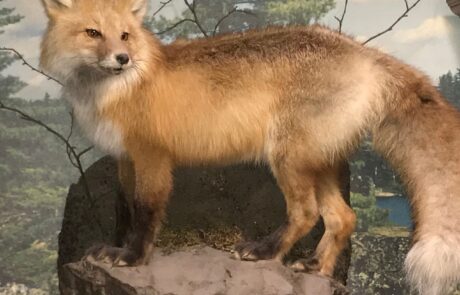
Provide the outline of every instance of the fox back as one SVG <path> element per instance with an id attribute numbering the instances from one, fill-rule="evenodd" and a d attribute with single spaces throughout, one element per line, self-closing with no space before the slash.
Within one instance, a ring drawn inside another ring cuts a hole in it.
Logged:
<path id="1" fill-rule="evenodd" d="M 425 75 L 398 60 L 375 49 L 365 47 L 348 37 L 320 26 L 265 29 L 163 45 L 141 25 L 146 9 L 146 0 L 43 0 L 50 22 L 42 43 L 41 66 L 64 83 L 63 93 L 73 106 L 79 123 L 93 142 L 119 159 L 120 179 L 131 206 L 133 233 L 123 248 L 108 246 L 92 249 L 91 254 L 101 259 L 108 258 L 118 265 L 148 264 L 153 248 L 153 242 L 162 221 L 172 183 L 172 169 L 178 165 L 224 164 L 246 161 L 258 161 L 269 165 L 286 199 L 287 220 L 280 228 L 260 242 L 246 242 L 236 247 L 238 257 L 244 260 L 282 259 L 296 241 L 308 233 L 322 215 L 326 231 L 311 260 L 297 263 L 298 269 L 332 275 L 337 257 L 349 239 L 355 224 L 355 215 L 342 198 L 340 176 L 344 163 L 367 132 L 372 134 L 375 147 L 401 175 L 410 195 L 415 224 L 414 241 L 405 263 L 410 283 L 423 294 L 443 294 L 460 279 L 460 115 L 440 94 Z"/>

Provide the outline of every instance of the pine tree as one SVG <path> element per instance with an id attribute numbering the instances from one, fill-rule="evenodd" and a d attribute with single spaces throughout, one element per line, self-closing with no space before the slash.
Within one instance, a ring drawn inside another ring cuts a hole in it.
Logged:
<path id="1" fill-rule="evenodd" d="M 285 25 L 290 24 L 309 24 L 313 22 L 316 22 L 328 12 L 335 7 L 335 0 L 293 0 L 277 1 L 271 0 L 273 1 L 267 1 L 267 5 L 266 9 L 268 16 L 268 21 L 271 23 L 277 23 Z"/>
<path id="2" fill-rule="evenodd" d="M 12 95 L 16 93 L 23 88 L 26 84 L 16 77 L 10 76 L 11 75 L 5 76 L 0 74 L 0 99 L 8 98 Z M 19 22 L 23 17 L 17 14 L 14 14 L 14 8 L 10 8 L 2 7 L 0 10 L 0 28 L 5 26 Z M 6 52 L 0 52 L 0 73 L 4 70 L 14 62 L 16 59 Z M 0 30 L 0 34 L 4 34 L 4 31 Z M 0 3 L 4 1 L 0 0 Z"/>
<path id="3" fill-rule="evenodd" d="M 445 97 L 447 99 L 456 106 L 456 107 L 460 109 L 460 69 L 457 69 L 457 71 L 454 76 L 451 71 L 443 75 L 439 78 L 439 83 L 438 87 L 441 92 Z"/>
<path id="4" fill-rule="evenodd" d="M 195 10 L 197 19 L 201 26 L 208 36 L 213 35 L 214 31 L 218 33 L 236 32 L 258 27 L 263 27 L 268 25 L 307 24 L 317 21 L 335 6 L 335 0 L 288 0 L 284 1 L 274 0 L 222 0 L 218 1 L 212 0 L 187 0 L 191 3 L 195 2 Z M 193 20 L 194 16 L 191 10 L 187 9 L 183 11 L 181 16 L 173 19 L 168 19 L 162 16 L 155 18 L 147 19 L 146 23 L 153 31 L 160 32 L 186 19 Z M 166 39 L 180 37 L 202 37 L 204 34 L 197 25 L 189 21 L 185 21 L 172 30 L 161 36 Z M 228 15 L 234 8 L 240 11 Z M 220 24 L 219 25 L 216 31 L 216 24 Z"/>

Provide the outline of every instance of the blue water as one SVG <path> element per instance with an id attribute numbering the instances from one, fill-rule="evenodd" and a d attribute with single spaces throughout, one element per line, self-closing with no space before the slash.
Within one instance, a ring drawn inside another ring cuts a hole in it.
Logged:
<path id="1" fill-rule="evenodd" d="M 407 198 L 402 196 L 397 196 L 393 197 L 377 197 L 377 201 L 376 203 L 379 208 L 389 209 L 389 221 L 399 226 L 411 227 L 412 225 L 410 214 L 410 206 Z"/>

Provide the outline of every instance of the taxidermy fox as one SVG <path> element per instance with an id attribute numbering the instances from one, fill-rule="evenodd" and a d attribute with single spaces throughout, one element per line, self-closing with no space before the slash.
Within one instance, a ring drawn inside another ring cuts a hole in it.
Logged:
<path id="1" fill-rule="evenodd" d="M 240 244 L 236 249 L 242 260 L 281 259 L 298 239 L 306 235 L 322 215 L 326 230 L 312 260 L 294 264 L 301 269 L 332 275 L 337 258 L 355 227 L 355 213 L 342 199 L 339 189 L 340 168 L 366 133 L 372 133 L 375 147 L 401 175 L 410 194 L 415 226 L 412 248 L 404 261 L 410 282 L 421 294 L 444 294 L 448 287 L 460 281 L 460 114 L 445 101 L 422 73 L 375 49 L 364 47 L 350 38 L 319 26 L 269 29 L 164 45 L 142 26 L 147 0 L 42 0 L 49 18 L 48 28 L 42 43 L 41 66 L 66 84 L 62 92 L 72 105 L 80 125 L 94 143 L 118 159 L 120 179 L 126 191 L 135 191 L 129 199 L 133 215 L 133 231 L 124 248 L 104 246 L 95 248 L 92 253 L 97 259 L 111 259 L 115 265 L 135 265 L 148 263 L 153 250 L 153 242 L 161 224 L 172 185 L 172 169 L 178 165 L 223 164 L 245 161 L 265 162 L 270 166 L 285 197 L 287 208 L 287 222 L 262 242 Z"/>

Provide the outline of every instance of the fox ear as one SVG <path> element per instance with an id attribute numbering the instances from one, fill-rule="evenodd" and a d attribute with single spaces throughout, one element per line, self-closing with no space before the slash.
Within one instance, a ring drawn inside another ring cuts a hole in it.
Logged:
<path id="1" fill-rule="evenodd" d="M 49 17 L 53 17 L 63 10 L 67 9 L 72 7 L 74 0 L 42 0 L 42 2 L 44 6 Z"/>
<path id="2" fill-rule="evenodd" d="M 131 10 L 134 15 L 141 21 L 142 21 L 147 11 L 147 7 L 148 1 L 146 0 L 131 0 L 132 2 Z M 70 0 L 66 0 L 68 1 Z"/>

